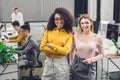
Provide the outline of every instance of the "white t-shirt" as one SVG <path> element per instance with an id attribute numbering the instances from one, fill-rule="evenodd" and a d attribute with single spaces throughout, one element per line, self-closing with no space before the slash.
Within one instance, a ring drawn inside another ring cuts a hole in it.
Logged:
<path id="1" fill-rule="evenodd" d="M 15 20 L 19 21 L 20 25 L 20 26 L 24 24 L 23 18 L 23 14 L 20 12 L 18 12 L 17 15 L 14 13 L 12 13 L 11 17 L 12 15 L 12 22 L 16 21 Z"/>

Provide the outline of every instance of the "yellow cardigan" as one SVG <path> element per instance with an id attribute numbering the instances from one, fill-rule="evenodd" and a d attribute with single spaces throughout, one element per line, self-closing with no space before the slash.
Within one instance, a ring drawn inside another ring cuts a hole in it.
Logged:
<path id="1" fill-rule="evenodd" d="M 54 28 L 56 29 L 51 30 L 53 31 L 47 30 L 46 30 L 42 39 L 40 47 L 40 50 L 45 52 L 46 56 L 53 59 L 58 58 L 62 58 L 64 56 L 68 55 L 69 51 L 70 52 L 72 44 L 72 33 L 69 33 L 69 34 L 63 29 L 57 30 L 59 29 Z M 52 47 L 51 45 L 50 47 L 46 46 L 46 43 L 52 43 Z"/>
<path id="2" fill-rule="evenodd" d="M 18 36 L 15 38 L 13 38 L 9 39 L 9 42 L 16 42 L 21 45 L 23 46 L 26 42 L 26 41 L 21 32 L 21 28 L 18 32 Z"/>

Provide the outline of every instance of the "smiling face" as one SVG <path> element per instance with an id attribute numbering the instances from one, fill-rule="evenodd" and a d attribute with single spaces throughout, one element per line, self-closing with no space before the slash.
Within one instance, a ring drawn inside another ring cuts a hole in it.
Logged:
<path id="1" fill-rule="evenodd" d="M 54 21 L 57 28 L 58 29 L 64 28 L 63 27 L 65 23 L 63 18 L 60 14 L 56 13 L 54 17 Z"/>
<path id="2" fill-rule="evenodd" d="M 91 31 L 91 27 L 92 23 L 89 19 L 85 18 L 82 18 L 80 22 L 80 26 L 83 32 L 87 32 Z"/>

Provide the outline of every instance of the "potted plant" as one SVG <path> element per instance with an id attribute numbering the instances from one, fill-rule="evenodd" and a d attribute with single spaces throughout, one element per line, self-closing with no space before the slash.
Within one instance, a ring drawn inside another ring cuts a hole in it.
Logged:
<path id="1" fill-rule="evenodd" d="M 16 52 L 16 51 L 12 46 L 8 46 L 4 45 L 1 41 L 0 43 L 0 64 L 4 65 L 3 66 L 8 63 L 15 62 L 16 60 L 14 55 Z"/>
<path id="2" fill-rule="evenodd" d="M 114 39 L 112 39 L 112 41 L 114 44 L 117 50 L 116 53 L 117 56 L 120 56 L 120 47 Z"/>

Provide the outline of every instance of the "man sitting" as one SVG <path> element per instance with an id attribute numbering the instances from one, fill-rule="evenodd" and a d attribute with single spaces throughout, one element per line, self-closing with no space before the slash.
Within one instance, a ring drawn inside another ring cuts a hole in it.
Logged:
<path id="1" fill-rule="evenodd" d="M 23 38 L 24 36 L 26 40 L 26 44 L 20 48 L 17 48 L 18 52 L 23 54 L 22 55 L 22 56 L 19 57 L 19 67 L 21 67 L 25 65 L 29 64 L 29 62 L 33 62 L 32 63 L 33 68 L 34 66 L 38 65 L 37 57 L 38 51 L 36 50 L 36 46 L 37 47 L 30 34 L 30 26 L 28 24 L 24 24 L 26 25 L 21 26 Z"/>

